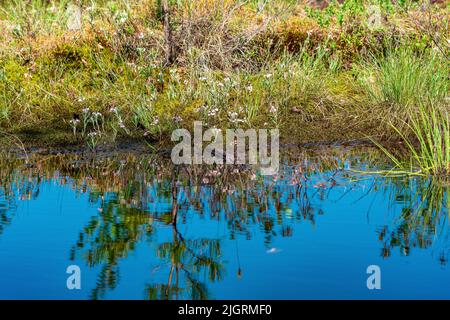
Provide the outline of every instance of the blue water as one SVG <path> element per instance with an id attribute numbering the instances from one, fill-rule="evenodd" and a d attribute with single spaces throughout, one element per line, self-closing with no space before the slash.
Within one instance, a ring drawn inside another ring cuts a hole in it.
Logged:
<path id="1" fill-rule="evenodd" d="M 301 185 L 295 178 L 295 164 L 275 179 L 251 175 L 231 182 L 232 189 L 227 191 L 218 177 L 209 182 L 189 185 L 189 179 L 180 179 L 174 188 L 173 177 L 150 173 L 138 167 L 118 177 L 119 183 L 112 187 L 100 186 L 101 175 L 88 178 L 58 169 L 19 169 L 2 175 L 0 190 L 0 299 L 305 299 L 347 299 L 450 298 L 450 271 L 447 261 L 449 251 L 447 193 L 447 187 L 422 179 L 389 179 L 374 175 L 361 175 L 344 170 L 329 169 L 299 175 Z M 69 265 L 78 265 L 81 271 L 81 290 L 69 290 L 65 282 L 69 276 L 65 271 Z M 379 265 L 381 290 L 368 290 L 366 268 L 371 265 Z M 172 189 L 176 189 L 176 220 L 171 221 L 174 204 Z"/>

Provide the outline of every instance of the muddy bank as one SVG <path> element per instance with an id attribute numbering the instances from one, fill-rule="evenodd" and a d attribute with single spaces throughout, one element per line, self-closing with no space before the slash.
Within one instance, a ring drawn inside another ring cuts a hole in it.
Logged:
<path id="1" fill-rule="evenodd" d="M 145 155 L 157 155 L 163 157 L 170 157 L 171 150 L 173 146 L 173 142 L 169 141 L 158 141 L 134 137 L 122 137 L 118 138 L 113 142 L 105 142 L 98 145 L 93 149 L 83 142 L 75 140 L 71 135 L 49 135 L 5 135 L 0 138 L 0 153 L 7 153 L 19 156 L 27 154 L 53 155 L 62 154 L 71 154 L 88 155 L 93 154 L 104 157 L 130 153 Z M 299 149 L 310 149 L 326 147 L 374 147 L 373 143 L 368 139 L 346 139 L 303 141 L 298 141 L 292 142 L 287 139 L 280 139 L 280 148 L 284 151 Z"/>

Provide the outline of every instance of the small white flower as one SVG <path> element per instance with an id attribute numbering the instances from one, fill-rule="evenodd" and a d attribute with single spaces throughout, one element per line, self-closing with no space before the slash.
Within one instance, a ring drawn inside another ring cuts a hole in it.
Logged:
<path id="1" fill-rule="evenodd" d="M 90 109 L 86 107 L 87 108 L 83 108 L 82 111 L 83 113 L 87 113 L 91 110 Z"/>
<path id="2" fill-rule="evenodd" d="M 271 105 L 269 111 L 271 113 L 276 113 L 277 111 L 277 107 L 276 107 L 273 105 Z"/>
<path id="3" fill-rule="evenodd" d="M 117 21 L 122 24 L 126 22 L 128 18 L 128 16 L 127 12 L 123 11 L 121 12 L 119 12 L 116 16 Z"/>
<path id="4" fill-rule="evenodd" d="M 232 120 L 236 120 L 236 119 L 238 115 L 238 113 L 236 112 L 229 112 L 229 116 Z"/>
<path id="5" fill-rule="evenodd" d="M 270 73 L 268 73 L 264 76 L 268 79 L 272 77 L 272 74 Z"/>
<path id="6" fill-rule="evenodd" d="M 123 129 L 125 129 L 125 126 L 123 122 L 121 121 L 119 121 L 119 127 Z"/>
<path id="7" fill-rule="evenodd" d="M 247 91 L 252 92 L 253 91 L 253 87 L 254 86 L 251 85 L 247 86 L 246 90 L 247 88 Z"/>
<path id="8" fill-rule="evenodd" d="M 215 116 L 219 111 L 219 109 L 217 108 L 215 108 L 211 110 L 208 112 L 209 117 L 210 116 Z"/>

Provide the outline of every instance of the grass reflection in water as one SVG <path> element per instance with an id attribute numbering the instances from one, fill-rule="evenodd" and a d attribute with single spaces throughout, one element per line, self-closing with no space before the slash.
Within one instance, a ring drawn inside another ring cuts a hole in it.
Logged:
<path id="1" fill-rule="evenodd" d="M 121 279 L 121 263 L 143 242 L 149 241 L 155 244 L 149 255 L 156 256 L 159 262 L 148 272 L 161 274 L 155 281 L 141 284 L 147 299 L 207 299 L 213 297 L 208 286 L 220 281 L 229 273 L 243 274 L 245 267 L 238 263 L 237 270 L 227 270 L 227 258 L 223 252 L 223 242 L 241 237 L 250 240 L 257 234 L 262 234 L 264 244 L 269 253 L 278 250 L 271 245 L 277 237 L 291 238 L 298 223 L 316 224 L 317 217 L 327 214 L 323 204 L 344 201 L 352 192 L 360 194 L 354 204 L 373 193 L 387 197 L 391 206 L 401 205 L 401 214 L 393 216 L 394 224 L 380 225 L 377 234 L 381 256 L 388 259 L 394 250 L 408 256 L 414 248 L 428 248 L 439 242 L 437 256 L 440 263 L 445 264 L 448 258 L 448 182 L 422 178 L 386 177 L 362 175 L 352 172 L 351 168 L 364 169 L 383 166 L 383 160 L 371 152 L 334 149 L 326 152 L 307 151 L 288 155 L 278 176 L 265 177 L 258 175 L 258 171 L 250 167 L 240 166 L 207 167 L 203 166 L 175 167 L 167 160 L 147 156 L 121 155 L 115 157 L 95 157 L 90 159 L 77 155 L 53 156 L 32 156 L 28 163 L 16 157 L 4 156 L 1 161 L 0 237 L 5 228 L 14 223 L 14 211 L 18 201 L 38 199 L 42 183 L 51 181 L 60 186 L 69 186 L 79 194 L 89 194 L 89 203 L 98 204 L 98 214 L 91 217 L 74 241 L 70 253 L 70 260 L 82 259 L 90 268 L 100 267 L 96 282 L 90 293 L 90 299 L 104 298 L 108 291 L 115 290 Z M 215 235 L 211 232 L 200 235 L 186 231 L 193 221 L 207 221 L 205 227 L 214 228 L 213 221 L 226 223 L 226 232 Z M 159 230 L 170 228 L 171 235 L 158 240 Z M 364 208 L 369 218 L 372 207 Z M 236 241 L 236 256 L 239 261 L 239 249 Z"/>

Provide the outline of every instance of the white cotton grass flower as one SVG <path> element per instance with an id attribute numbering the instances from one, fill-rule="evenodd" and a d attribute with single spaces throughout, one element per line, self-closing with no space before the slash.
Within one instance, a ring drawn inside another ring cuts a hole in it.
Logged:
<path id="1" fill-rule="evenodd" d="M 203 105 L 195 109 L 195 112 L 199 113 L 204 111 L 208 108 L 207 107 L 206 105 Z"/>
<path id="2" fill-rule="evenodd" d="M 208 112 L 208 116 L 215 116 L 219 111 L 220 110 L 216 107 L 217 108 L 214 108 Z"/>
<path id="3" fill-rule="evenodd" d="M 124 24 L 128 19 L 128 13 L 124 11 L 122 11 L 118 13 L 117 12 L 116 19 L 120 24 Z"/>
<path id="4" fill-rule="evenodd" d="M 237 118 L 238 114 L 237 112 L 230 112 L 228 113 L 230 118 L 233 120 L 235 120 Z"/>
<path id="5" fill-rule="evenodd" d="M 271 113 L 276 113 L 278 110 L 276 106 L 272 105 L 271 104 L 269 111 Z"/>

